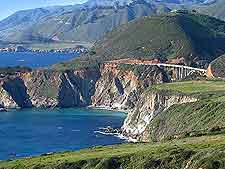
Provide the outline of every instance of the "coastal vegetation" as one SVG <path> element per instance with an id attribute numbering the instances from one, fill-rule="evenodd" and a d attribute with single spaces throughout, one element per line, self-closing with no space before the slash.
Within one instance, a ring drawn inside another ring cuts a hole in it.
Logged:
<path id="1" fill-rule="evenodd" d="M 225 53 L 224 45 L 225 43 L 225 39 L 224 28 L 225 22 L 216 19 L 211 17 L 194 13 L 189 13 L 185 14 L 181 13 L 169 13 L 171 14 L 156 16 L 151 16 L 142 18 L 124 25 L 107 34 L 104 38 L 96 43 L 92 49 L 96 51 L 96 55 L 103 60 L 109 60 L 125 58 L 148 59 L 152 59 L 156 58 L 162 61 L 168 60 L 169 59 L 184 58 L 186 64 L 193 65 L 204 66 L 204 63 L 208 63 Z"/>
<path id="2" fill-rule="evenodd" d="M 198 169 L 203 168 L 207 169 L 224 168 L 225 158 L 225 138 L 223 134 L 219 135 L 186 138 L 182 139 L 150 144 L 146 143 L 126 144 L 92 148 L 75 152 L 71 152 L 47 154 L 37 157 L 32 157 L 24 159 L 19 159 L 11 161 L 0 162 L 0 169 L 51 169 L 55 168 L 60 169 L 73 169 L 77 168 L 82 169 L 116 169 L 120 168 L 129 169 L 145 169 L 184 168 Z"/>
<path id="3" fill-rule="evenodd" d="M 129 169 L 133 168 L 137 169 L 146 168 L 158 169 L 169 168 L 188 168 L 195 169 L 204 168 L 208 169 L 219 168 L 224 168 L 225 160 L 225 154 L 224 150 L 225 146 L 225 140 L 224 136 L 225 130 L 225 119 L 224 115 L 225 109 L 225 82 L 221 80 L 201 80 L 199 81 L 184 81 L 172 83 L 167 83 L 154 85 L 148 88 L 144 93 L 159 92 L 166 93 L 172 95 L 186 94 L 198 98 L 198 101 L 194 102 L 178 104 L 173 105 L 166 110 L 158 114 L 147 127 L 147 131 L 151 133 L 149 139 L 151 143 L 136 143 L 122 144 L 110 146 L 101 146 L 75 152 L 53 153 L 48 153 L 38 157 L 32 157 L 0 162 L 0 169 L 23 169 L 27 168 L 36 169 L 51 169 L 55 168 L 60 169 L 69 168 L 73 169 L 75 168 L 86 169 L 93 168 L 110 169 L 125 168 Z"/>
<path id="4" fill-rule="evenodd" d="M 224 114 L 225 110 L 225 82 L 221 80 L 212 80 L 204 81 L 187 81 L 172 83 L 168 84 L 156 85 L 150 88 L 150 91 L 155 91 L 173 94 L 186 94 L 190 96 L 198 98 L 198 101 L 189 103 L 176 104 L 170 107 L 166 110 L 158 114 L 152 121 L 148 128 L 149 131 L 151 131 L 151 139 L 152 141 L 156 140 L 177 138 L 198 136 L 205 135 L 209 135 L 217 133 L 224 132 L 225 128 L 225 118 Z"/>
<path id="5" fill-rule="evenodd" d="M 223 80 L 196 80 L 192 81 L 184 81 L 172 83 L 168 83 L 155 85 L 148 89 L 153 90 L 162 90 L 180 93 L 190 94 L 195 95 L 205 95 L 211 93 L 220 94 L 224 94 L 225 92 L 225 81 Z"/>

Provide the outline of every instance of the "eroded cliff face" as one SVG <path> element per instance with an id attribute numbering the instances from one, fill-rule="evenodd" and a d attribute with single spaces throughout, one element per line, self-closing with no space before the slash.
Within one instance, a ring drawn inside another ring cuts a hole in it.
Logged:
<path id="1" fill-rule="evenodd" d="M 2 107 L 9 108 L 13 108 L 28 107 L 32 107 L 32 106 L 31 102 L 27 93 L 26 87 L 23 80 L 19 77 L 9 77 L 1 81 L 0 90 L 0 100 L 1 100 L 0 104 Z"/>
<path id="2" fill-rule="evenodd" d="M 172 105 L 185 103 L 198 101 L 197 100 L 197 98 L 188 95 L 175 93 L 172 93 L 164 91 L 146 91 L 141 95 L 137 105 L 134 109 L 129 112 L 127 117 L 122 127 L 123 133 L 133 139 L 135 139 L 148 142 L 149 140 L 150 142 L 151 133 L 148 129 L 148 125 L 150 124 L 154 117 L 171 107 Z"/>
<path id="3" fill-rule="evenodd" d="M 69 71 L 61 72 L 46 70 L 37 70 L 29 73 L 25 73 L 20 76 L 10 77 L 6 78 L 1 81 L 0 92 L 0 105 L 6 108 L 16 108 L 39 107 L 45 107 L 43 108 L 52 107 L 73 107 L 86 106 L 91 104 L 91 97 L 95 91 L 95 83 L 99 78 L 100 74 L 98 69 L 85 70 L 73 71 Z"/>
<path id="4" fill-rule="evenodd" d="M 7 92 L 7 90 L 6 92 L 2 86 L 0 88 L 0 99 L 1 97 L 0 102 L 0 107 L 3 108 L 15 108 L 19 106 L 17 104 L 13 99 Z"/>
<path id="5" fill-rule="evenodd" d="M 114 109 L 129 110 L 133 109 L 136 105 L 138 101 L 140 96 L 145 89 L 154 84 L 158 84 L 166 82 L 170 82 L 167 76 L 163 70 L 156 66 L 149 66 L 145 67 L 137 66 L 127 67 L 123 68 L 117 65 L 106 64 L 101 67 L 101 78 L 97 81 L 96 86 L 95 84 L 96 89 L 95 93 L 92 98 L 92 105 L 96 107 L 105 107 Z"/>

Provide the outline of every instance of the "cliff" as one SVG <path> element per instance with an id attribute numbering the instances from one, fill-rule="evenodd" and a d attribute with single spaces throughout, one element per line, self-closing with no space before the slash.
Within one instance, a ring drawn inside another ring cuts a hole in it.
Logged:
<path id="1" fill-rule="evenodd" d="M 215 121 L 216 126 L 210 125 L 206 120 L 204 124 L 199 126 L 195 123 L 200 120 L 200 116 L 195 116 L 192 113 L 198 112 L 203 115 L 211 111 L 207 108 L 215 105 L 218 109 L 218 114 L 212 117 L 209 121 L 217 119 L 224 110 L 223 96 L 225 86 L 223 82 L 217 81 L 192 81 L 169 83 L 171 78 L 167 71 L 157 66 L 131 65 L 122 64 L 106 63 L 97 68 L 90 68 L 75 70 L 58 71 L 50 70 L 37 70 L 15 76 L 10 76 L 1 80 L 0 91 L 0 108 L 23 108 L 36 107 L 49 108 L 58 107 L 62 108 L 71 107 L 81 107 L 88 106 L 99 107 L 122 110 L 127 112 L 127 117 L 122 128 L 123 134 L 133 139 L 150 142 L 151 141 L 157 141 L 178 136 L 209 129 L 209 128 L 222 127 L 225 117 L 221 117 L 219 121 Z M 188 115 L 187 122 L 179 123 L 186 118 L 184 112 Z M 172 121 L 178 117 L 181 118 L 176 122 Z M 184 105 L 186 112 L 181 107 L 178 107 Z"/>
<path id="2" fill-rule="evenodd" d="M 35 70 L 31 72 L 24 73 L 18 76 L 11 76 L 1 80 L 1 101 L 3 106 L 7 108 L 14 108 L 19 107 L 23 108 L 30 107 L 76 107 L 93 105 L 91 106 L 124 109 L 130 109 L 134 108 L 139 97 L 146 88 L 152 85 L 171 81 L 163 70 L 156 66 L 128 66 L 105 64 L 98 68 L 89 68 L 77 70 L 53 71 L 55 70 Z"/>
<path id="3" fill-rule="evenodd" d="M 192 136 L 207 135 L 216 132 L 222 132 L 224 129 L 225 118 L 224 113 L 225 109 L 224 98 L 224 89 L 225 85 L 224 81 L 209 81 L 202 80 L 198 81 L 187 81 L 171 83 L 167 83 L 159 85 L 154 85 L 144 92 L 140 97 L 138 103 L 134 109 L 129 112 L 122 128 L 124 134 L 133 139 L 146 142 L 152 142 L 185 137 Z"/>
<path id="4" fill-rule="evenodd" d="M 149 137 L 150 133 L 150 132 L 146 131 L 151 123 L 152 120 L 159 114 L 171 107 L 172 105 L 185 103 L 189 102 L 193 102 L 197 101 L 197 98 L 183 94 L 166 92 L 167 91 L 147 91 L 140 96 L 137 106 L 129 113 L 128 112 L 128 116 L 126 119 L 122 128 L 124 134 L 134 139 L 136 139 L 144 141 L 150 141 Z"/>
<path id="5" fill-rule="evenodd" d="M 142 92 L 150 86 L 155 84 L 159 84 L 171 81 L 170 80 L 167 75 L 163 70 L 156 66 L 150 66 L 128 65 L 122 65 L 106 64 L 101 67 L 101 78 L 97 81 L 96 85 L 96 90 L 94 95 L 92 98 L 92 105 L 96 107 L 106 107 L 114 109 L 119 109 L 126 110 L 133 109 L 136 105 Z"/>
<path id="6" fill-rule="evenodd" d="M 95 89 L 95 84 L 100 75 L 99 70 L 93 69 L 84 69 L 77 71 L 66 71 L 62 72 L 47 70 L 36 70 L 29 73 L 25 73 L 20 76 L 8 77 L 1 81 L 1 90 L 0 95 L 1 101 L 1 105 L 7 108 L 14 108 L 18 107 L 23 108 L 32 107 L 73 107 L 86 106 L 91 103 L 91 97 L 94 93 Z"/>

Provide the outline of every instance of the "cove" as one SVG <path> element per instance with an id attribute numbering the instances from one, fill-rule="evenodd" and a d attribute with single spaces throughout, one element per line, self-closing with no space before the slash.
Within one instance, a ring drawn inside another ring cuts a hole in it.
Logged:
<path id="1" fill-rule="evenodd" d="M 121 127 L 126 115 L 125 113 L 105 110 L 100 110 L 84 108 L 72 108 L 68 109 L 33 109 L 11 110 L 7 112 L 0 112 L 0 160 L 40 155 L 46 153 L 53 152 L 70 151 L 102 145 L 110 145 L 125 142 L 117 137 L 103 135 L 97 132 L 101 127 L 111 126 L 115 128 Z"/>

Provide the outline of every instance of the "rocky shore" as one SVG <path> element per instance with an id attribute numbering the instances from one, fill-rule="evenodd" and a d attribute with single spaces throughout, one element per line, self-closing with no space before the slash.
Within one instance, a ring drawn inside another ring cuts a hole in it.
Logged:
<path id="1" fill-rule="evenodd" d="M 51 70 L 34 70 L 30 72 L 26 72 L 10 77 L 10 76 L 1 80 L 0 89 L 0 103 L 3 109 L 14 108 L 29 108 L 33 107 L 42 108 L 54 108 L 85 107 L 100 108 L 123 111 L 127 113 L 127 117 L 121 130 L 119 129 L 106 128 L 103 132 L 116 134 L 121 136 L 125 136 L 131 140 L 148 141 L 149 132 L 147 132 L 148 126 L 156 115 L 172 106 L 172 105 L 195 101 L 198 99 L 184 95 L 165 93 L 156 91 L 152 92 L 148 90 L 152 85 L 170 82 L 170 77 L 166 72 L 166 71 L 156 66 L 140 67 L 142 66 L 123 67 L 119 66 L 113 67 L 106 65 L 101 65 L 101 68 L 87 68 L 76 70 L 59 71 Z"/>

